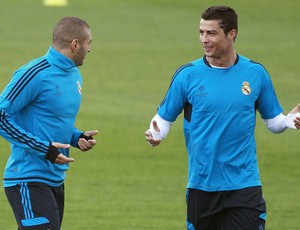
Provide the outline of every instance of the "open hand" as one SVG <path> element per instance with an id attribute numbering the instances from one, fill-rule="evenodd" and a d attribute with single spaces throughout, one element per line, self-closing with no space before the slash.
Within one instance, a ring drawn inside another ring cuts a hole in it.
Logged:
<path id="1" fill-rule="evenodd" d="M 70 158 L 61 153 L 56 157 L 55 162 L 57 164 L 65 164 L 70 163 L 75 161 L 75 159 L 74 158 Z M 60 148 L 65 149 L 70 148 L 70 145 L 68 144 L 64 144 L 57 142 L 52 142 L 52 145 L 57 148 L 59 149 Z"/>

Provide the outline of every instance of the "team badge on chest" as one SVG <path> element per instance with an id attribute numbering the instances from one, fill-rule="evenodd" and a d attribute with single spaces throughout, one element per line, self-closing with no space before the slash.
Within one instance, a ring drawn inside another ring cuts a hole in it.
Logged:
<path id="1" fill-rule="evenodd" d="M 243 85 L 241 90 L 244 95 L 250 95 L 251 94 L 251 90 L 250 83 L 249 83 L 246 81 L 242 83 Z"/>
<path id="2" fill-rule="evenodd" d="M 82 88 L 79 81 L 77 81 L 78 90 L 79 94 L 82 94 Z"/>

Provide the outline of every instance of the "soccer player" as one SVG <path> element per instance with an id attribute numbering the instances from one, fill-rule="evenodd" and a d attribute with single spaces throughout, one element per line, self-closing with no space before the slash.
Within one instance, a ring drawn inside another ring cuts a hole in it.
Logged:
<path id="1" fill-rule="evenodd" d="M 11 143 L 11 154 L 7 162 L 4 174 L 4 186 L 6 195 L 14 213 L 19 230 L 27 230 L 31 229 L 38 230 L 59 230 L 62 222 L 64 209 L 64 187 L 65 173 L 68 169 L 70 163 L 75 160 L 69 156 L 69 147 L 73 146 L 83 151 L 91 150 L 96 144 L 96 140 L 92 137 L 98 134 L 97 130 L 82 132 L 74 126 L 76 118 L 82 99 L 82 77 L 78 67 L 82 65 L 86 54 L 91 51 L 91 30 L 86 21 L 75 17 L 67 17 L 60 20 L 54 28 L 52 44 L 45 55 L 32 61 L 21 67 L 13 74 L 12 78 L 0 96 L 0 135 Z"/>
<path id="2" fill-rule="evenodd" d="M 288 128 L 299 129 L 300 125 L 299 111 L 300 105 L 298 105 L 286 116 L 282 114 L 283 110 L 276 96 L 269 74 L 263 66 L 237 53 L 234 46 L 238 31 L 237 15 L 232 8 L 225 6 L 211 6 L 202 13 L 199 27 L 200 41 L 204 50 L 204 56 L 181 67 L 176 71 L 167 92 L 150 124 L 150 129 L 145 132 L 146 139 L 150 145 L 155 146 L 159 145 L 169 132 L 171 125 L 182 111 L 184 111 L 184 131 L 188 156 L 187 211 L 187 230 L 265 230 L 266 212 L 266 206 L 262 194 L 262 188 L 257 161 L 254 133 L 257 111 L 259 112 L 268 129 L 275 133 L 281 133 Z"/>

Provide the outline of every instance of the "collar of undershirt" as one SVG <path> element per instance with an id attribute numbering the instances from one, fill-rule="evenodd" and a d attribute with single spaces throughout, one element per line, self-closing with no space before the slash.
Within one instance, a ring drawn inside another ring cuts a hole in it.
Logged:
<path id="1" fill-rule="evenodd" d="M 211 68 L 224 69 L 230 68 L 232 66 L 226 67 L 220 67 L 212 65 L 207 61 L 206 55 L 204 55 L 203 59 L 205 64 L 209 67 Z M 233 65 L 236 65 L 237 64 L 239 59 L 239 55 L 237 53 L 236 59 Z"/>

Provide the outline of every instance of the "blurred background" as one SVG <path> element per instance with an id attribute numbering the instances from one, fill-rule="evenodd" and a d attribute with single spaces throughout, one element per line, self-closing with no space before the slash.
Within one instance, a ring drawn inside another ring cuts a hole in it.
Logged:
<path id="1" fill-rule="evenodd" d="M 92 30 L 92 52 L 88 54 L 84 66 L 80 67 L 83 77 L 83 100 L 76 126 L 83 130 L 99 129 L 100 133 L 97 137 L 98 144 L 92 151 L 83 153 L 75 149 L 71 149 L 71 154 L 76 160 L 67 172 L 65 213 L 62 230 L 184 230 L 186 217 L 185 190 L 187 175 L 187 161 L 182 126 L 182 116 L 173 124 L 171 132 L 161 146 L 153 148 L 146 143 L 144 133 L 168 87 L 172 76 L 178 67 L 204 55 L 199 42 L 199 23 L 201 11 L 212 5 L 218 5 L 221 1 L 211 0 L 85 0 L 68 0 L 66 6 L 46 6 L 42 0 L 0 0 L 0 32 L 1 36 L 0 49 L 0 92 L 5 87 L 14 71 L 31 59 L 44 55 L 51 43 L 52 30 L 59 19 L 66 16 L 75 16 L 83 18 L 89 23 Z M 299 87 L 299 40 L 300 2 L 293 0 L 280 1 L 268 0 L 254 0 L 250 1 L 224 0 L 221 4 L 233 7 L 239 15 L 239 31 L 236 43 L 237 52 L 263 64 L 271 75 L 277 94 L 286 113 L 300 102 Z M 258 155 L 264 193 L 268 209 L 267 229 L 276 230 L 293 230 L 300 229 L 300 169 L 299 132 L 289 130 L 280 136 L 267 131 L 258 113 L 256 132 Z M 0 229 L 7 230 L 16 229 L 16 224 L 2 187 L 0 187 Z M 0 137 L 0 166 L 1 178 L 10 150 L 9 144 Z M 63 2 L 54 1 L 56 5 Z"/>

